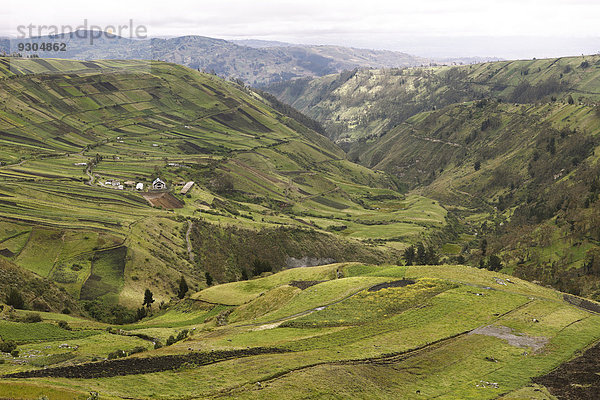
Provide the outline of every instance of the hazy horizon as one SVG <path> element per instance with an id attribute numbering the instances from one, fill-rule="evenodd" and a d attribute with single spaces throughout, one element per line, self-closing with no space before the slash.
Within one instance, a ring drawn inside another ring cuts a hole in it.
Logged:
<path id="1" fill-rule="evenodd" d="M 197 35 L 230 40 L 251 39 L 313 45 L 335 45 L 360 48 L 399 51 L 423 57 L 495 57 L 507 59 L 554 57 L 600 53 L 600 36 L 597 32 L 597 18 L 600 14 L 600 4 L 590 0 L 552 0 L 541 2 L 535 0 L 478 2 L 471 0 L 459 0 L 449 4 L 441 0 L 426 0 L 415 4 L 405 1 L 374 1 L 365 6 L 364 2 L 335 0 L 327 2 L 309 0 L 302 3 L 270 0 L 251 3 L 243 0 L 226 0 L 219 3 L 186 0 L 168 4 L 148 4 L 139 0 L 127 2 L 108 0 L 100 4 L 82 4 L 74 0 L 64 0 L 59 10 L 46 2 L 35 0 L 25 9 L 13 0 L 0 13 L 0 36 L 14 37 L 18 34 L 17 27 L 32 24 L 37 27 L 69 25 L 77 28 L 86 18 L 89 24 L 100 27 L 124 24 L 131 20 L 147 29 L 147 37 L 170 37 Z"/>

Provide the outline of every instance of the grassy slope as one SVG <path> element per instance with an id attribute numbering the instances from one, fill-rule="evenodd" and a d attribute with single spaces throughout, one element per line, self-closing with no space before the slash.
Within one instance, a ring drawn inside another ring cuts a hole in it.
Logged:
<path id="1" fill-rule="evenodd" d="M 210 398 L 224 396 L 239 398 L 301 398 L 318 395 L 337 398 L 428 397 L 459 398 L 517 398 L 525 393 L 535 394 L 530 378 L 546 373 L 598 339 L 599 316 L 564 303 L 559 292 L 502 274 L 460 266 L 373 267 L 354 263 L 286 271 L 253 281 L 232 283 L 198 292 L 196 298 L 231 304 L 233 299 L 242 305 L 229 315 L 229 324 L 217 326 L 215 316 L 226 307 L 188 300 L 126 329 L 129 333 L 143 333 L 164 339 L 184 328 L 196 328 L 191 338 L 171 346 L 132 357 L 141 357 L 189 353 L 189 349 L 205 351 L 275 346 L 292 351 L 287 353 L 236 358 L 204 366 L 190 365 L 171 371 L 95 379 L 38 378 L 23 380 L 5 380 L 0 387 L 0 396 L 16 397 L 55 392 L 58 399 L 97 390 L 103 398 L 121 398 L 134 395 L 138 398 Z M 120 348 L 130 350 L 136 343 L 135 338 L 100 333 L 101 326 L 71 317 L 44 313 L 44 319 L 68 318 L 76 333 L 93 335 L 67 341 L 80 346 L 78 350 L 54 348 L 57 342 L 22 343 L 21 352 L 35 355 L 23 365 L 11 363 L 0 364 L 0 373 L 26 369 L 67 358 L 82 362 Z M 496 337 L 469 333 L 473 329 L 490 324 L 509 328 L 525 337 L 541 337 L 548 341 L 541 350 L 518 346 Z M 371 292 L 361 290 L 379 282 L 387 282 L 400 278 L 411 278 L 418 282 L 414 285 Z M 290 287 L 288 283 L 296 279 L 326 281 L 304 290 Z M 400 355 L 415 350 L 409 358 Z M 270 299 L 268 308 L 262 298 Z M 333 304 L 315 311 L 315 307 Z M 336 271 L 346 276 L 338 279 Z M 111 335 L 110 345 L 104 338 Z"/>
<path id="2" fill-rule="evenodd" d="M 319 120 L 337 121 L 328 127 L 329 133 L 340 132 L 356 139 L 374 131 L 373 140 L 358 141 L 348 155 L 375 169 L 389 172 L 422 194 L 440 200 L 467 229 L 444 245 L 443 252 L 449 256 L 461 254 L 475 264 L 490 254 L 500 255 L 504 263 L 505 271 L 553 285 L 559 289 L 596 298 L 600 293 L 597 269 L 598 265 L 598 218 L 597 161 L 600 127 L 600 115 L 597 104 L 600 91 L 600 60 L 598 55 L 555 59 L 507 61 L 464 66 L 420 69 L 360 71 L 354 74 L 323 77 L 304 85 L 301 81 L 277 87 L 280 96 Z M 483 255 L 480 238 L 485 236 L 490 250 Z"/>
<path id="3" fill-rule="evenodd" d="M 556 88 L 559 83 L 563 85 L 556 93 L 562 99 L 568 91 L 576 100 L 580 98 L 596 101 L 600 93 L 600 58 L 596 56 L 553 59 L 507 61 L 452 67 L 439 67 L 404 69 L 362 70 L 357 72 L 336 74 L 314 79 L 301 79 L 271 85 L 267 90 L 289 104 L 325 125 L 331 138 L 353 141 L 362 138 L 371 138 L 380 136 L 412 116 L 422 112 L 456 103 L 487 97 L 502 98 L 509 101 L 529 102 L 529 97 L 535 98 L 538 94 L 549 95 L 553 91 L 534 93 L 530 91 L 523 91 L 521 96 L 515 96 L 514 89 L 525 82 L 535 87 L 552 82 Z M 584 61 L 590 65 L 586 68 L 580 67 Z"/>
<path id="4" fill-rule="evenodd" d="M 490 246 L 489 254 L 496 253 L 504 259 L 506 271 L 513 271 L 520 276 L 539 280 L 563 290 L 590 296 L 598 296 L 598 283 L 592 256 L 598 244 L 596 235 L 598 206 L 595 182 L 598 168 L 597 159 L 600 128 L 600 117 L 595 106 L 558 102 L 518 105 L 493 102 L 475 102 L 449 106 L 441 110 L 418 114 L 390 132 L 363 154 L 364 161 L 377 169 L 385 170 L 418 187 L 420 193 L 439 200 L 460 217 L 472 233 L 487 235 Z M 469 237 L 455 251 L 466 251 L 476 263 L 480 257 L 479 242 Z M 480 163 L 480 169 L 475 169 L 475 163 Z M 483 128 L 491 120 L 491 126 Z M 587 270 L 584 265 L 591 262 Z"/>
<path id="5" fill-rule="evenodd" d="M 395 184 L 385 175 L 346 161 L 343 152 L 329 140 L 265 105 L 258 94 L 213 76 L 167 63 L 130 61 L 105 61 L 85 62 L 51 59 L 7 59 L 0 59 L 0 217 L 7 225 L 0 225 L 0 250 L 6 257 L 41 276 L 53 279 L 76 297 L 98 298 L 137 307 L 145 287 L 152 287 L 158 300 L 168 300 L 174 293 L 177 279 L 184 273 L 194 288 L 204 285 L 204 271 L 210 271 L 220 282 L 239 279 L 241 270 L 255 259 L 277 253 L 277 258 L 268 259 L 277 269 L 284 266 L 287 256 L 300 257 L 309 256 L 377 262 L 396 259 L 393 252 L 427 235 L 427 228 L 441 228 L 445 222 L 445 209 L 419 196 L 406 197 L 392 189 Z M 148 186 L 157 175 L 168 182 L 185 207 L 175 210 L 153 209 L 137 192 L 116 190 L 103 185 L 107 179 L 142 182 Z M 215 263 L 206 258 L 205 237 L 218 241 L 215 246 L 222 249 L 237 240 L 241 250 L 232 257 L 224 253 Z M 195 259 L 190 262 L 185 238 L 188 225 L 185 219 L 194 220 L 190 237 Z M 178 182 L 196 181 L 188 196 L 180 196 Z M 263 242 L 251 243 L 246 239 L 264 230 Z M 428 218 L 412 221 L 415 214 L 427 214 Z M 374 229 L 374 224 L 386 224 L 386 229 Z M 126 253 L 119 253 L 119 246 L 126 246 Z"/>

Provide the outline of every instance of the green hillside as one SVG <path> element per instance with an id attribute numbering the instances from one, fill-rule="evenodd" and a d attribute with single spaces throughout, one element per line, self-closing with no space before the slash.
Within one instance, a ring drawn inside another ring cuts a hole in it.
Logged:
<path id="1" fill-rule="evenodd" d="M 278 270 L 287 266 L 336 261 L 396 262 L 403 247 L 424 239 L 445 226 L 446 210 L 434 201 L 418 195 L 404 196 L 393 179 L 347 161 L 343 152 L 329 140 L 263 103 L 259 95 L 247 88 L 180 66 L 158 62 L 124 61 L 81 62 L 68 60 L 1 58 L 0 69 L 0 254 L 14 263 L 60 285 L 76 299 L 139 307 L 146 287 L 151 287 L 158 301 L 167 301 L 176 294 L 177 281 L 183 273 L 194 288 L 204 287 L 207 271 L 216 284 L 252 276 L 255 264 Z M 168 184 L 171 194 L 146 191 L 158 176 Z M 180 194 L 184 182 L 196 182 L 187 195 Z M 144 191 L 135 191 L 131 185 L 143 183 Z M 121 191 L 111 180 L 124 185 Z"/>
<path id="2" fill-rule="evenodd" d="M 494 62 L 473 65 L 394 69 L 356 70 L 313 79 L 309 78 L 297 79 L 270 85 L 266 90 L 324 125 L 330 138 L 344 142 L 354 142 L 360 139 L 379 137 L 418 113 L 458 103 L 486 98 L 499 98 L 512 103 L 534 103 L 553 96 L 563 101 L 570 93 L 577 102 L 597 102 L 600 95 L 600 55 L 581 57 L 569 57 L 557 59 L 525 60 Z"/>
<path id="3" fill-rule="evenodd" d="M 323 397 L 332 398 L 373 398 L 548 399 L 559 393 L 586 399 L 598 390 L 597 380 L 589 380 L 585 362 L 597 346 L 582 355 L 581 351 L 600 339 L 600 318 L 592 311 L 572 305 L 577 300 L 564 297 L 561 293 L 504 274 L 460 266 L 368 266 L 357 262 L 288 270 L 262 278 L 216 286 L 199 292 L 135 324 L 116 330 L 87 320 L 56 314 L 42 313 L 43 321 L 32 324 L 26 336 L 21 331 L 23 324 L 0 320 L 0 335 L 18 342 L 19 357 L 0 355 L 1 397 L 20 398 L 84 399 L 95 391 L 101 399 L 146 398 L 176 399 L 185 398 L 265 398 L 288 399 Z M 566 385 L 546 374 L 574 356 L 573 378 Z M 57 328 L 58 321 L 65 321 L 72 330 Z M 590 302 L 583 306 L 597 310 L 598 304 Z M 164 345 L 153 349 L 152 342 Z"/>
<path id="4" fill-rule="evenodd" d="M 388 171 L 414 187 L 420 193 L 438 200 L 450 210 L 473 235 L 470 241 L 457 242 L 456 254 L 462 254 L 475 265 L 485 265 L 491 255 L 500 257 L 504 271 L 551 285 L 562 290 L 599 298 L 599 276 L 597 270 L 599 242 L 598 231 L 598 195 L 600 114 L 597 106 L 556 102 L 516 105 L 487 100 L 445 107 L 441 110 L 418 114 L 384 136 L 361 155 L 363 161 L 377 169 Z"/>
<path id="5" fill-rule="evenodd" d="M 506 61 L 464 66 L 382 70 L 362 70 L 306 81 L 298 80 L 269 87 L 271 92 L 323 123 L 328 136 L 338 140 L 348 151 L 349 158 L 373 169 L 388 172 L 416 193 L 436 199 L 450 212 L 450 216 L 462 229 L 459 236 L 440 242 L 443 252 L 459 261 L 466 259 L 472 265 L 502 270 L 570 292 L 598 298 L 600 291 L 598 268 L 598 168 L 597 161 L 600 127 L 600 55 L 554 59 Z"/>

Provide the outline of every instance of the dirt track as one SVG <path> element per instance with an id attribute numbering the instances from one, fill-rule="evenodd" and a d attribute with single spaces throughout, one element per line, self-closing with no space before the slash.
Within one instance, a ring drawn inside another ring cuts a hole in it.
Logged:
<path id="1" fill-rule="evenodd" d="M 135 357 L 70 366 L 50 368 L 16 373 L 3 376 L 5 378 L 20 378 L 53 377 L 88 379 L 150 373 L 174 370 L 186 365 L 201 366 L 231 359 L 264 354 L 283 353 L 288 350 L 274 348 L 252 348 L 254 349 L 230 350 L 206 352 L 192 352 L 188 354 L 139 358 Z"/>

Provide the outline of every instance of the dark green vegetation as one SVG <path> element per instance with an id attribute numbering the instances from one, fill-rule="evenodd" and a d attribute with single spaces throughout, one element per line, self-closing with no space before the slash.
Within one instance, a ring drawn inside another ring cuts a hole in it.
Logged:
<path id="1" fill-rule="evenodd" d="M 75 299 L 84 301 L 88 314 L 113 323 L 130 322 L 143 302 L 145 288 L 151 288 L 157 305 L 178 295 L 179 279 L 183 275 L 191 290 L 198 290 L 210 280 L 220 283 L 251 277 L 269 270 L 252 268 L 256 261 L 268 263 L 274 271 L 289 266 L 315 265 L 335 261 L 396 262 L 405 246 L 444 228 L 446 212 L 440 205 L 419 195 L 403 195 L 391 177 L 348 162 L 339 147 L 294 119 L 267 106 L 253 90 L 180 66 L 158 62 L 102 61 L 86 62 L 46 59 L 0 58 L 0 257 L 53 282 Z M 147 190 L 157 176 L 167 182 L 171 195 Z M 180 195 L 183 182 L 196 182 L 188 194 Z M 134 183 L 144 183 L 144 191 L 133 190 Z M 113 307 L 116 303 L 130 308 L 131 312 Z M 124 186 L 121 191 L 110 181 L 118 181 Z"/>
<path id="2" fill-rule="evenodd" d="M 18 342 L 19 357 L 0 355 L 5 362 L 0 365 L 0 398 L 38 398 L 43 395 L 56 399 L 86 398 L 91 390 L 99 393 L 100 398 L 266 398 L 289 399 L 310 397 L 357 398 L 431 398 L 436 397 L 469 399 L 516 398 L 551 399 L 547 388 L 532 383 L 533 378 L 556 394 L 568 387 L 541 377 L 600 338 L 600 318 L 593 313 L 563 301 L 562 293 L 502 274 L 463 266 L 398 266 L 380 267 L 351 263 L 286 270 L 266 277 L 211 287 L 180 301 L 135 324 L 125 325 L 119 330 L 78 318 L 42 313 L 43 322 L 34 324 L 29 339 Z M 35 340 L 35 333 L 49 335 L 47 330 L 60 320 L 68 320 L 73 331 L 63 331 L 62 338 Z M 0 333 L 9 335 L 19 327 L 0 320 Z M 576 389 L 593 397 L 597 394 L 597 386 L 590 385 Z M 171 345 L 152 349 L 148 337 Z M 303 286 L 297 282 L 312 282 Z"/>
<path id="3" fill-rule="evenodd" d="M 97 31 L 79 31 L 73 34 L 18 40 L 0 39 L 0 52 L 10 53 L 18 50 L 18 43 L 67 43 L 66 51 L 29 53 L 21 52 L 23 55 L 36 54 L 41 57 L 77 59 L 82 60 L 113 59 L 152 59 L 182 64 L 194 69 L 215 73 L 222 77 L 240 79 L 254 86 L 258 86 L 298 77 L 311 76 L 321 76 L 359 67 L 371 68 L 417 66 L 429 62 L 426 59 L 399 52 L 350 48 L 335 46 L 304 46 L 292 45 L 255 48 L 220 39 L 198 36 L 188 36 L 166 39 L 155 38 L 146 40 L 138 40 L 102 35 Z M 89 44 L 93 35 L 93 45 Z"/>
<path id="4" fill-rule="evenodd" d="M 270 88 L 283 100 L 289 102 L 324 124 L 330 137 L 348 139 L 349 157 L 368 167 L 390 173 L 416 192 L 440 201 L 450 212 L 450 219 L 456 222 L 454 239 L 443 244 L 442 253 L 455 255 L 457 261 L 494 270 L 501 270 L 573 293 L 599 298 L 600 222 L 598 149 L 600 128 L 600 55 L 557 59 L 501 62 L 467 66 L 396 70 L 369 70 L 325 77 L 310 81 L 296 81 Z"/>

